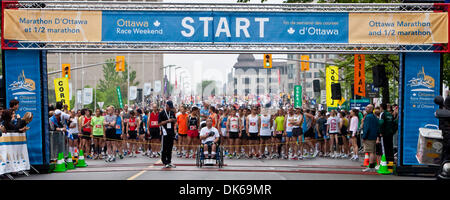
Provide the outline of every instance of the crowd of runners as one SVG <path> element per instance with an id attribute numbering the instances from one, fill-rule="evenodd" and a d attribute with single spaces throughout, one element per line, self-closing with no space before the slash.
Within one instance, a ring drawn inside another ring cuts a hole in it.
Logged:
<path id="1" fill-rule="evenodd" d="M 180 105 L 173 108 L 177 122 L 174 126 L 176 131 L 176 135 L 174 143 L 177 157 L 187 159 L 195 158 L 197 149 L 201 142 L 199 134 L 202 128 L 206 127 L 206 120 L 211 118 L 213 127 L 218 130 L 220 137 L 219 142 L 224 148 L 224 156 L 230 159 L 285 159 L 300 160 L 306 158 L 324 157 L 359 160 L 360 149 L 363 145 L 360 136 L 367 110 L 333 110 L 329 112 L 321 110 L 287 107 L 275 109 L 258 106 L 241 106 L 235 105 L 221 106 L 214 106 L 204 103 L 200 106 Z M 88 159 L 103 159 L 107 162 L 111 162 L 128 157 L 135 157 L 139 154 L 153 158 L 160 157 L 162 132 L 159 119 L 163 109 L 162 105 L 153 104 L 144 108 L 124 106 L 123 109 L 110 106 L 104 111 L 97 109 L 93 111 L 89 109 L 70 111 L 65 107 L 57 103 L 56 108 L 50 107 L 50 130 L 66 132 L 70 152 L 75 154 L 79 150 L 83 150 Z M 398 115 L 397 107 L 384 104 L 379 107 L 373 107 L 369 112 L 380 118 L 380 113 L 389 112 L 395 121 Z M 377 155 L 381 155 L 381 151 L 377 144 Z"/>

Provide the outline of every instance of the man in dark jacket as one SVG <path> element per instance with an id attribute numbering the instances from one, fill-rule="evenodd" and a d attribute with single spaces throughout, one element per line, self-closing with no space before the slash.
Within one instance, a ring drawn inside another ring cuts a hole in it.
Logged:
<path id="1" fill-rule="evenodd" d="M 382 103 L 384 104 L 381 104 L 381 113 L 382 111 L 380 118 L 380 133 L 382 137 L 385 151 L 386 160 L 387 162 L 391 161 L 394 162 L 393 140 L 393 136 L 394 132 L 393 127 L 397 125 L 395 123 L 394 125 L 394 120 L 392 115 L 387 109 L 387 104 Z"/>
<path id="2" fill-rule="evenodd" d="M 373 105 L 371 104 L 366 107 L 367 116 L 364 118 L 363 125 L 363 134 L 362 136 L 364 148 L 365 153 L 369 153 L 369 167 L 363 170 L 363 172 L 376 172 L 375 168 L 376 158 L 375 154 L 377 137 L 379 136 L 378 132 L 379 128 L 379 121 L 377 117 L 373 114 Z"/>
<path id="3" fill-rule="evenodd" d="M 444 179 L 450 179 L 450 97 L 446 98 L 444 104 L 443 101 L 443 97 L 439 96 L 435 98 L 435 103 L 439 105 L 439 106 L 444 108 L 436 111 L 435 115 L 439 120 L 439 127 L 441 131 L 442 129 L 443 142 L 442 157 L 441 164 L 441 168 L 438 173 L 438 177 Z"/>

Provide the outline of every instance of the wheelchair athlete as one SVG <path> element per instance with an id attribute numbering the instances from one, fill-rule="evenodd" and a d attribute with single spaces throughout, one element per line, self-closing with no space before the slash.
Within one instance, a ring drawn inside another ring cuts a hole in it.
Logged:
<path id="1" fill-rule="evenodd" d="M 212 156 L 212 158 L 215 158 L 216 150 L 218 145 L 217 144 L 220 138 L 219 132 L 216 128 L 212 126 L 212 118 L 211 120 L 210 118 L 206 120 L 206 127 L 202 128 L 199 135 L 202 142 L 203 152 L 206 159 L 209 151 Z M 208 151 L 204 151 L 207 150 L 209 150 Z"/>

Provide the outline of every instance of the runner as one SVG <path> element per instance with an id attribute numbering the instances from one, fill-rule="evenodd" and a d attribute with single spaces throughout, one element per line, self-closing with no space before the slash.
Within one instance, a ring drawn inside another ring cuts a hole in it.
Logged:
<path id="1" fill-rule="evenodd" d="M 250 147 L 249 148 L 249 154 L 250 158 L 258 158 L 259 156 L 259 149 L 258 147 L 259 141 L 260 119 L 258 115 L 257 114 L 257 108 L 253 107 L 251 111 L 251 116 L 250 114 L 247 118 L 246 130 L 248 130 L 248 138 Z"/>
<path id="2" fill-rule="evenodd" d="M 292 159 L 296 160 L 299 159 L 303 159 L 303 154 L 298 152 L 300 148 L 300 152 L 304 152 L 303 151 L 303 147 L 302 140 L 303 131 L 301 127 L 301 126 L 303 123 L 304 118 L 303 117 L 302 110 L 299 108 L 297 108 L 294 116 L 295 120 L 294 125 L 292 130 L 293 134 L 294 150 L 293 149 L 294 158 Z M 297 142 L 297 144 L 294 143 Z M 298 157 L 297 156 L 298 153 Z"/>
<path id="3" fill-rule="evenodd" d="M 304 114 L 305 118 L 306 126 L 305 125 L 306 130 L 304 134 L 305 139 L 305 143 L 307 147 L 306 152 L 306 157 L 316 157 L 318 153 L 318 151 L 315 145 L 314 140 L 315 138 L 314 127 L 315 122 L 314 121 L 314 114 L 312 110 L 309 109 L 308 108 Z"/>
<path id="4" fill-rule="evenodd" d="M 178 115 L 177 119 L 177 123 L 178 137 L 178 141 L 177 156 L 179 157 L 183 157 L 183 153 L 184 155 L 186 152 L 187 135 L 188 125 L 188 115 L 186 112 L 186 108 L 183 106 L 181 106 L 180 109 L 181 114 Z M 181 150 L 184 149 L 184 152 Z"/>
<path id="5" fill-rule="evenodd" d="M 275 119 L 275 132 L 274 137 L 275 139 L 274 144 L 276 144 L 277 153 L 277 157 L 280 158 L 282 157 L 281 152 L 282 145 L 283 135 L 285 129 L 284 124 L 285 120 L 284 111 L 281 107 L 278 111 L 278 115 Z M 286 154 L 288 153 L 286 152 L 285 152 Z M 273 156 L 272 158 L 274 158 Z"/>
<path id="6" fill-rule="evenodd" d="M 73 156 L 75 152 L 76 151 L 74 150 L 79 148 L 79 134 L 78 119 L 75 113 L 75 111 L 71 111 L 73 112 L 70 112 L 70 120 L 68 132 L 71 136 L 69 142 L 69 153 L 70 151 Z"/>
<path id="7" fill-rule="evenodd" d="M 228 114 L 228 110 L 223 110 L 222 107 L 219 113 L 223 114 L 220 116 L 219 123 L 220 121 L 219 127 L 220 127 L 219 131 L 222 138 L 222 141 L 221 141 L 224 148 L 224 155 L 227 156 L 229 152 L 229 148 L 228 146 L 230 142 L 229 140 L 230 140 L 227 133 L 226 126 L 227 128 Z"/>
<path id="8" fill-rule="evenodd" d="M 141 120 L 142 127 L 143 127 L 141 131 L 142 131 L 141 135 L 143 135 L 143 140 L 142 138 L 143 144 L 142 143 L 143 148 L 143 152 L 144 152 L 143 156 L 149 156 L 150 152 L 149 140 L 147 132 L 148 128 L 148 116 L 149 112 L 145 107 L 142 117 L 142 122 Z"/>
<path id="9" fill-rule="evenodd" d="M 348 141 L 347 136 L 348 138 L 348 128 L 349 122 L 347 118 L 346 119 L 346 115 L 345 111 L 341 111 L 340 114 L 340 137 L 342 141 L 340 144 L 342 145 L 340 151 L 342 152 L 341 157 L 342 158 L 348 158 L 349 150 Z"/>
<path id="10" fill-rule="evenodd" d="M 127 137 L 129 145 L 130 146 L 128 150 L 129 154 L 129 157 L 136 157 L 135 151 L 137 150 L 136 147 L 137 147 L 136 143 L 138 136 L 138 124 L 140 123 L 138 118 L 137 118 L 135 113 L 132 109 L 132 111 L 130 111 L 130 119 L 128 120 L 127 127 Z"/>
<path id="11" fill-rule="evenodd" d="M 102 159 L 101 151 L 103 146 L 104 146 L 105 134 L 104 135 L 105 128 L 103 122 L 104 124 L 104 118 L 100 109 L 98 108 L 97 108 L 94 116 L 91 121 L 91 126 L 93 127 L 92 131 L 92 135 L 91 138 L 93 138 L 94 144 L 94 159 Z"/>
<path id="12" fill-rule="evenodd" d="M 91 154 L 91 144 L 92 136 L 91 138 L 92 131 L 92 127 L 91 122 L 92 118 L 91 115 L 92 111 L 87 109 L 83 109 L 81 113 L 82 115 L 80 122 L 81 121 L 82 134 L 81 148 L 88 159 L 92 159 L 93 158 Z"/>
<path id="13" fill-rule="evenodd" d="M 334 110 L 331 111 L 331 116 L 328 118 L 327 123 L 327 135 L 330 136 L 329 144 L 330 150 L 331 158 L 335 158 L 338 156 L 336 150 L 339 149 L 338 146 L 338 135 L 340 130 L 339 125 L 340 119 L 336 116 L 337 114 L 338 113 Z M 333 147 L 336 142 L 336 148 Z M 333 154 L 333 149 L 334 149 L 334 153 Z"/>
<path id="14" fill-rule="evenodd" d="M 266 157 L 265 154 L 265 150 L 267 147 L 267 151 L 269 154 L 270 150 L 270 142 L 272 134 L 271 131 L 270 127 L 272 127 L 273 123 L 271 119 L 271 117 L 268 113 L 267 109 L 263 109 L 262 111 L 262 115 L 260 118 L 258 123 L 260 128 L 259 135 L 258 135 L 260 138 L 260 151 L 259 149 L 260 157 L 258 158 L 262 159 Z"/>
<path id="15" fill-rule="evenodd" d="M 116 119 L 115 128 L 116 132 L 115 137 L 113 142 L 114 148 L 115 149 L 116 149 L 114 156 L 115 157 L 117 153 L 119 154 L 119 158 L 122 159 L 123 159 L 123 153 L 122 136 L 125 131 L 124 130 L 123 120 L 121 115 L 120 114 L 120 109 L 116 109 L 115 111 Z"/>
<path id="16" fill-rule="evenodd" d="M 353 156 L 349 159 L 352 160 L 357 161 L 359 160 L 358 153 L 357 137 L 358 129 L 358 111 L 357 109 L 353 109 L 351 112 L 351 118 L 349 130 L 351 137 L 350 142 L 353 148 Z"/>
<path id="17" fill-rule="evenodd" d="M 319 117 L 316 124 L 316 128 L 318 133 L 318 138 L 319 142 L 320 150 L 319 156 L 323 156 L 326 154 L 327 150 L 327 146 L 325 142 L 326 128 L 327 119 L 326 118 L 326 112 L 325 110 L 321 110 L 319 113 Z"/>
<path id="18" fill-rule="evenodd" d="M 247 110 L 244 108 L 242 108 L 239 113 L 240 123 L 240 132 L 241 130 L 240 138 L 238 144 L 239 146 L 240 144 L 237 154 L 238 152 L 238 156 L 237 158 L 239 159 L 243 157 L 245 158 L 249 158 L 248 153 L 248 148 L 249 150 L 248 143 L 248 139 L 249 135 L 246 129 L 247 119 Z M 242 151 L 243 148 L 243 153 L 241 153 Z"/>
<path id="19" fill-rule="evenodd" d="M 127 126 L 129 118 L 130 118 L 130 114 L 129 109 L 127 104 L 125 104 L 123 109 L 122 112 L 122 117 L 124 124 L 124 131 L 125 131 L 123 135 L 122 134 L 123 138 L 122 147 L 124 151 L 124 156 L 125 156 L 132 152 L 128 152 L 128 135 L 127 137 L 128 131 Z"/>
<path id="20" fill-rule="evenodd" d="M 148 123 L 148 128 L 149 126 L 148 132 L 151 144 L 151 152 L 152 150 L 150 157 L 152 158 L 159 157 L 160 153 L 161 134 L 160 131 L 159 124 L 158 126 L 159 110 L 157 104 L 153 103 L 155 104 L 152 104 L 152 111 L 149 118 Z"/>
<path id="21" fill-rule="evenodd" d="M 226 130 L 228 134 L 230 143 L 229 142 L 230 148 L 230 152 L 229 157 L 230 159 L 234 157 L 236 158 L 238 152 L 237 152 L 240 148 L 238 147 L 239 143 L 239 138 L 241 135 L 240 127 L 240 123 L 241 123 L 238 116 L 236 114 L 236 110 L 234 109 L 231 110 L 231 114 L 228 118 L 228 120 L 226 124 L 227 128 Z M 232 152 L 233 154 L 230 153 Z"/>
<path id="22" fill-rule="evenodd" d="M 295 152 L 296 151 L 292 151 L 291 155 L 289 152 L 289 149 L 294 150 L 294 146 L 297 146 L 293 143 L 296 143 L 295 139 L 293 136 L 293 129 L 296 122 L 296 117 L 294 114 L 294 110 L 291 106 L 288 111 L 288 114 L 284 120 L 284 125 L 286 128 L 284 131 L 283 136 L 285 139 L 285 154 L 284 159 L 296 159 Z"/>
<path id="23" fill-rule="evenodd" d="M 107 162 L 111 162 L 116 160 L 115 153 L 116 149 L 114 143 L 115 143 L 116 135 L 116 128 L 115 128 L 117 117 L 114 113 L 114 108 L 110 105 L 107 109 L 107 114 L 104 118 L 105 133 L 107 141 L 106 140 L 107 148 L 107 158 L 105 158 L 106 163 Z"/>
<path id="24" fill-rule="evenodd" d="M 198 130 L 200 126 L 200 116 L 198 107 L 194 106 L 192 108 L 188 118 L 187 123 L 189 129 L 187 131 L 188 136 L 187 141 L 187 147 L 186 158 L 195 158 L 195 156 L 196 148 L 192 148 L 195 147 L 198 143 L 199 132 Z M 189 155 L 192 150 L 193 152 L 192 156 Z"/>

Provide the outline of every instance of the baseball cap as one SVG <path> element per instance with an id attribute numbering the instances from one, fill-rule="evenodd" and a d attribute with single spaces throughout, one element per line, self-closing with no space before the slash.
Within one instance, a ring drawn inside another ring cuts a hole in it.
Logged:
<path id="1" fill-rule="evenodd" d="M 62 113 L 61 110 L 57 109 L 58 110 L 55 110 L 54 114 L 56 115 L 60 115 Z"/>
<path id="2" fill-rule="evenodd" d="M 166 104 L 170 107 L 168 108 L 174 108 L 173 103 L 173 102 L 169 100 L 169 102 L 168 100 Z"/>

